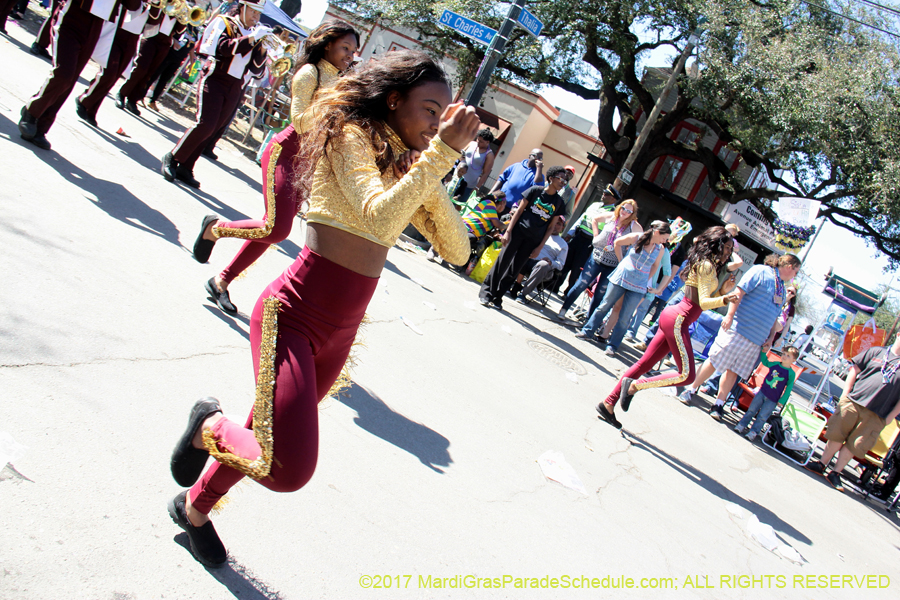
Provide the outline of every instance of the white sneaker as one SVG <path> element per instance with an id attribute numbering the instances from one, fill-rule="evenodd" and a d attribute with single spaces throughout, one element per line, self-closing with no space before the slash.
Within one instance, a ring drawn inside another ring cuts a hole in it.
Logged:
<path id="1" fill-rule="evenodd" d="M 739 434 L 744 432 L 744 429 L 738 424 L 736 424 L 733 429 L 736 433 L 740 433 Z"/>
<path id="2" fill-rule="evenodd" d="M 557 316 L 561 319 L 565 319 L 568 311 L 567 309 L 563 309 L 561 308 Z"/>
<path id="3" fill-rule="evenodd" d="M 749 431 L 746 435 L 746 436 L 749 441 L 753 441 L 757 438 L 757 433 L 753 431 Z"/>
<path id="4" fill-rule="evenodd" d="M 433 247 L 430 247 L 426 254 L 426 257 L 429 261 L 434 262 L 436 257 Z"/>
<path id="5" fill-rule="evenodd" d="M 684 404 L 690 406 L 692 402 L 693 396 L 693 392 L 692 394 L 691 388 L 686 388 L 679 396 L 678 394 L 678 399 Z"/>

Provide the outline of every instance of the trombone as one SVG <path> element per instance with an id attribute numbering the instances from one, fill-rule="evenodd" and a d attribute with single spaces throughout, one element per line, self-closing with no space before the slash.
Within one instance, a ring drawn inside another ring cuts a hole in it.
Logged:
<path id="1" fill-rule="evenodd" d="M 270 33 L 262 38 L 261 42 L 267 51 L 267 56 L 270 61 L 270 72 L 275 78 L 283 76 L 293 68 L 294 60 L 297 50 L 297 45 L 293 43 L 286 43 L 273 33 Z"/>
<path id="2" fill-rule="evenodd" d="M 186 0 L 159 0 L 159 7 L 164 10 L 166 15 L 175 18 L 181 25 L 190 25 L 196 27 L 202 26 L 206 19 L 206 11 L 198 6 L 192 6 L 188 4 Z"/>

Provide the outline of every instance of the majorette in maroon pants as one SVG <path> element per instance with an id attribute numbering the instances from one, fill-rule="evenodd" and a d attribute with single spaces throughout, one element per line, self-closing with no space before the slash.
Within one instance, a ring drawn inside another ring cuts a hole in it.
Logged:
<path id="1" fill-rule="evenodd" d="M 216 447 L 210 454 L 217 460 L 189 491 L 191 506 L 206 515 L 221 497 L 246 474 L 274 492 L 295 492 L 308 482 L 316 467 L 318 448 L 318 404 L 327 394 L 341 373 L 378 280 L 358 274 L 316 254 L 307 247 L 290 267 L 261 294 L 251 317 L 250 339 L 254 370 L 257 381 L 256 401 L 250 416 L 244 426 L 224 418 L 204 434 Z"/>
<path id="2" fill-rule="evenodd" d="M 679 304 L 665 308 L 660 317 L 658 330 L 642 357 L 623 374 L 622 378 L 631 378 L 637 391 L 670 386 L 682 386 L 691 384 L 695 378 L 695 371 L 692 347 L 688 327 L 697 320 L 702 312 L 701 307 L 685 297 Z M 647 372 L 668 353 L 672 354 L 679 372 L 662 374 L 646 379 L 638 379 Z M 619 399 L 621 390 L 621 378 L 604 402 L 613 407 Z"/>
<path id="3" fill-rule="evenodd" d="M 270 246 L 287 238 L 291 231 L 294 218 L 299 207 L 299 200 L 293 177 L 295 170 L 294 160 L 299 149 L 299 138 L 294 129 L 290 124 L 286 129 L 274 136 L 262 155 L 262 170 L 263 192 L 266 211 L 262 220 L 247 220 L 227 222 L 219 221 L 212 231 L 219 237 L 233 237 L 247 240 L 229 264 L 220 274 L 221 279 L 227 283 L 232 281 L 259 258 Z"/>

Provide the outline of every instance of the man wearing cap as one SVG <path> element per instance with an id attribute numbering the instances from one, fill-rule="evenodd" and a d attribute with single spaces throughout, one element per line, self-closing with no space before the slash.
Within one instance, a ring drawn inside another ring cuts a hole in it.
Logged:
<path id="1" fill-rule="evenodd" d="M 592 223 L 595 217 L 603 212 L 610 212 L 621 198 L 619 193 L 612 185 L 607 185 L 603 192 L 600 200 L 591 203 L 585 210 L 581 217 L 574 221 L 564 238 L 568 242 L 569 248 L 565 263 L 556 281 L 556 285 L 553 291 L 557 292 L 568 274 L 568 284 L 566 289 L 563 293 L 564 296 L 578 279 L 582 266 L 587 262 L 592 250 Z"/>
<path id="2" fill-rule="evenodd" d="M 171 152 L 163 157 L 161 170 L 165 180 L 172 182 L 177 178 L 191 187 L 200 188 L 200 182 L 193 177 L 194 165 L 209 141 L 231 118 L 241 100 L 244 87 L 251 79 L 261 79 L 266 73 L 266 48 L 261 42 L 272 30 L 259 22 L 266 0 L 241 0 L 239 13 L 235 16 L 219 15 L 208 24 L 201 40 L 200 53 L 208 56 L 213 60 L 204 68 L 200 86 L 199 105 L 196 123 L 187 130 Z"/>
<path id="3" fill-rule="evenodd" d="M 46 136 L 63 104 L 73 89 L 81 72 L 90 59 L 101 33 L 104 22 L 117 20 L 121 10 L 138 10 L 142 0 L 69 0 L 60 11 L 54 24 L 55 40 L 53 47 L 53 68 L 40 90 L 21 110 L 18 126 L 21 138 L 29 141 L 41 149 L 49 150 L 51 145 Z"/>
<path id="4" fill-rule="evenodd" d="M 526 191 L 535 186 L 544 186 L 543 163 L 543 152 L 535 147 L 530 153 L 528 159 L 510 166 L 502 172 L 489 193 L 493 193 L 502 189 L 506 196 L 507 202 L 506 212 L 509 212 L 521 199 Z"/>

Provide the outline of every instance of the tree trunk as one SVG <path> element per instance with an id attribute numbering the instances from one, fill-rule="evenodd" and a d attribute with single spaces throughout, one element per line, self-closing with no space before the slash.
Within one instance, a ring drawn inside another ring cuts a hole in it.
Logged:
<path id="1" fill-rule="evenodd" d="M 282 0 L 280 7 L 288 16 L 292 19 L 300 13 L 302 4 L 301 0 Z"/>

